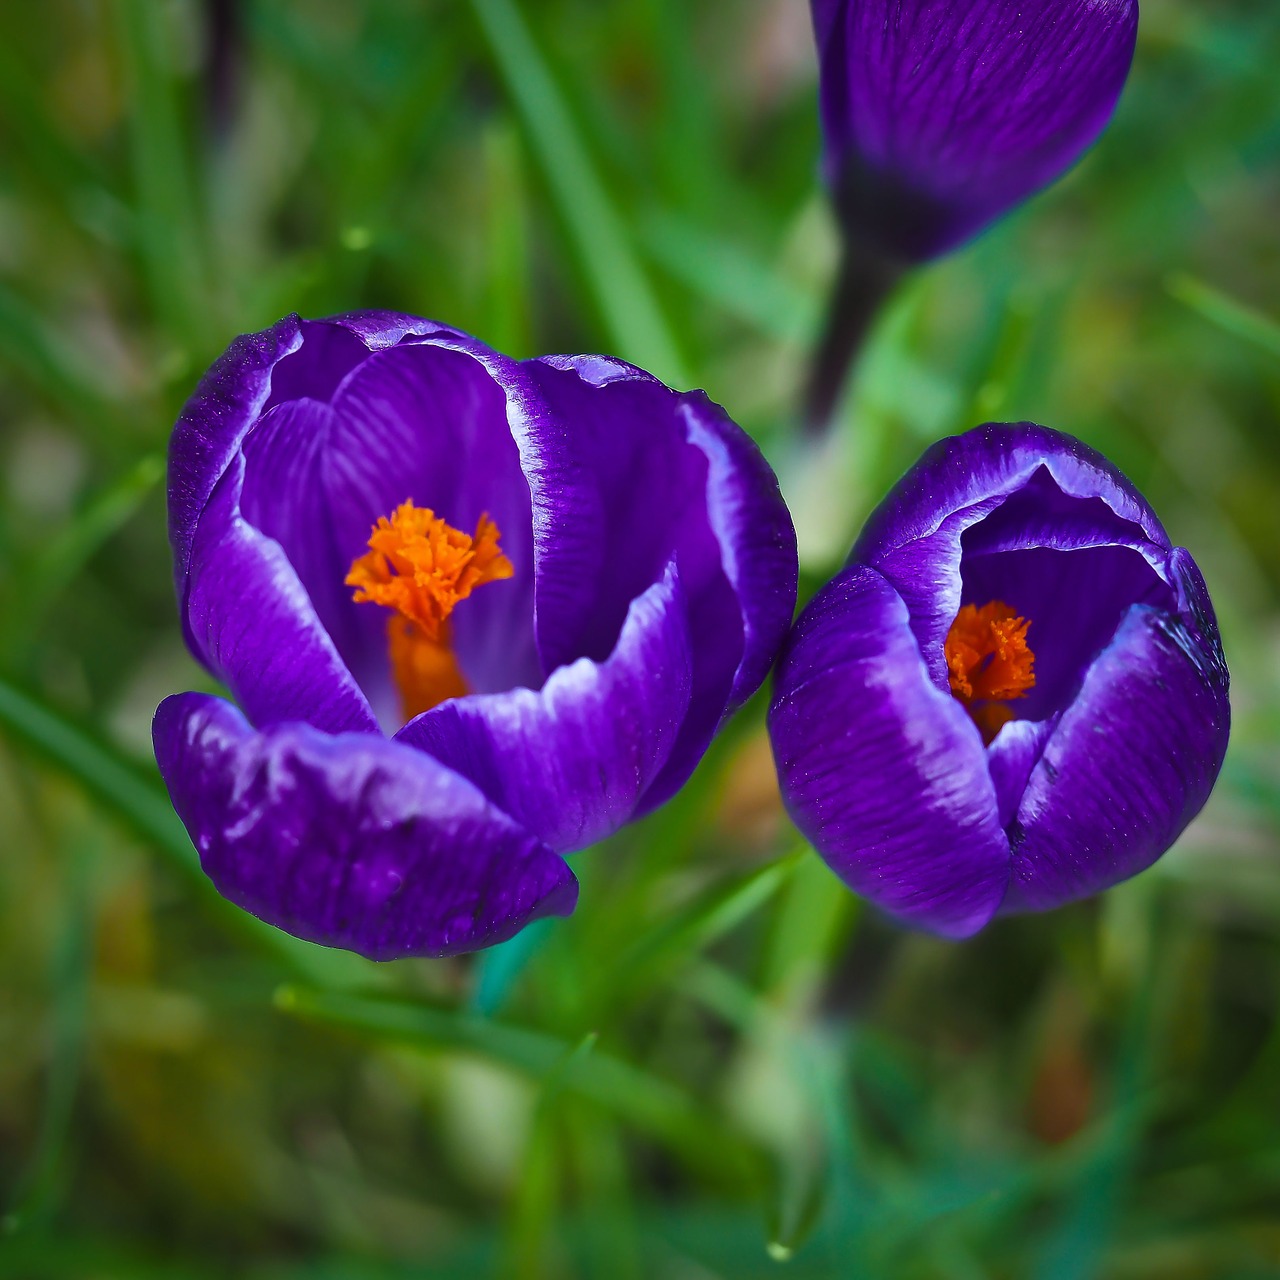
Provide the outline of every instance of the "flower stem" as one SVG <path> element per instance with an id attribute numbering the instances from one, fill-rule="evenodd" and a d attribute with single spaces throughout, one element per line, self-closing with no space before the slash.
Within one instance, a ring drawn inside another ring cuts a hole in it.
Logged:
<path id="1" fill-rule="evenodd" d="M 905 265 L 846 236 L 839 270 L 834 285 L 823 330 L 812 359 L 802 401 L 802 424 L 807 435 L 820 437 L 827 432 L 848 377 L 877 315 L 905 271 Z"/>
<path id="2" fill-rule="evenodd" d="M 207 50 L 204 78 L 205 109 L 212 133 L 220 140 L 229 133 L 236 114 L 245 58 L 244 14 L 239 0 L 207 0 L 204 7 Z"/>

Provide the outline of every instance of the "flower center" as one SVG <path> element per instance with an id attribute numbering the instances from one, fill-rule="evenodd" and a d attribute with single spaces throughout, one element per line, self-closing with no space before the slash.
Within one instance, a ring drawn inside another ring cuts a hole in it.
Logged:
<path id="1" fill-rule="evenodd" d="M 481 515 L 473 537 L 407 500 L 373 526 L 368 542 L 369 551 L 353 562 L 344 584 L 356 588 L 353 598 L 356 603 L 372 602 L 396 611 L 388 620 L 388 651 L 406 720 L 469 690 L 452 647 L 449 618 L 456 605 L 485 583 L 513 577 L 514 566 L 499 548 L 499 529 L 487 515 Z"/>
<path id="2" fill-rule="evenodd" d="M 944 649 L 952 693 L 969 711 L 987 743 L 991 742 L 1004 724 L 1015 717 L 1008 702 L 1024 697 L 1035 684 L 1034 655 L 1025 638 L 1030 622 L 1001 601 L 992 601 L 979 608 L 971 604 L 963 606 L 949 630 Z"/>

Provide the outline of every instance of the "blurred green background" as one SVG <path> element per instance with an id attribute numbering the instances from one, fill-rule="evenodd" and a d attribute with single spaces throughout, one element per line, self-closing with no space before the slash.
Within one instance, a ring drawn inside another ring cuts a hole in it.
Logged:
<path id="1" fill-rule="evenodd" d="M 46 0 L 0 7 L 0 1274 L 11 1276 L 379 1280 L 384 1277 L 850 1277 L 1061 1280 L 1280 1276 L 1280 7 L 1272 0 L 1148 2 L 1134 72 L 1113 127 L 1076 172 L 965 251 L 910 280 L 882 318 L 827 454 L 804 460 L 788 426 L 837 246 L 817 174 L 814 61 L 805 0 Z M 276 935 L 221 902 L 205 882 L 150 764 L 148 718 L 164 693 L 209 685 L 178 639 L 164 526 L 163 451 L 173 418 L 205 365 L 241 330 L 360 306 L 388 306 L 447 320 L 516 355 L 601 349 L 713 394 L 759 439 L 782 475 L 802 532 L 806 592 L 832 570 L 869 507 L 928 441 L 988 419 L 1030 418 L 1080 434 L 1126 469 L 1201 563 L 1217 600 L 1234 677 L 1235 734 L 1223 779 L 1203 815 L 1156 869 L 1103 898 L 1043 917 L 1003 921 L 963 947 L 897 931 L 845 893 L 781 817 L 757 698 L 669 807 L 577 861 L 580 910 L 479 958 L 377 966 Z"/>

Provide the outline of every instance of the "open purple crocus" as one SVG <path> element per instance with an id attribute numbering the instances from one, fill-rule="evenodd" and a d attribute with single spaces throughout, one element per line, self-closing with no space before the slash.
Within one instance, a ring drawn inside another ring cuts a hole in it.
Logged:
<path id="1" fill-rule="evenodd" d="M 749 438 L 701 393 L 677 394 L 638 369 L 603 357 L 549 357 L 518 363 L 447 327 L 399 314 L 361 313 L 313 323 L 290 316 L 267 331 L 238 339 L 210 370 L 177 423 L 170 449 L 170 520 L 178 598 L 188 645 L 238 702 L 191 692 L 165 700 L 153 731 L 159 766 L 208 874 L 225 897 L 295 935 L 381 958 L 469 951 L 509 937 L 534 917 L 572 911 L 578 886 L 561 855 L 599 840 L 671 796 L 687 779 L 723 720 L 762 683 L 792 618 L 797 574 L 794 534 L 773 474 Z"/>
<path id="2" fill-rule="evenodd" d="M 1117 105 L 1134 53 L 1139 15 L 1135 0 L 811 0 L 819 55 L 825 174 L 845 226 L 877 251 L 907 264 L 944 253 L 1065 172 L 1097 138 Z"/>
<path id="3" fill-rule="evenodd" d="M 1145 869 L 1167 849 L 1205 802 L 1221 767 L 1229 733 L 1228 675 L 1214 614 L 1202 577 L 1188 552 L 1173 546 L 1147 501 L 1104 458 L 1070 437 L 1026 423 L 986 426 L 933 446 L 871 516 L 844 570 L 821 590 L 801 614 L 780 661 L 769 726 L 785 802 L 797 825 L 849 886 L 907 922 L 950 937 L 969 936 L 1000 913 L 1046 909 L 1095 893 Z"/>

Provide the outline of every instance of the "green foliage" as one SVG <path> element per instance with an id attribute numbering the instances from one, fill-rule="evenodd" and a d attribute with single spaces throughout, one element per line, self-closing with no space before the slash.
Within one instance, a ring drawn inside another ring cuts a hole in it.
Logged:
<path id="1" fill-rule="evenodd" d="M 1280 18 L 1267 0 L 1145 4 L 1136 70 L 1113 127 L 1078 171 L 965 251 L 907 282 L 880 322 L 822 466 L 804 463 L 790 436 L 794 401 L 836 250 L 819 187 L 812 55 L 803 0 L 247 0 L 228 107 L 207 95 L 208 31 L 197 0 L 51 0 L 0 7 L 0 1000 L 0 1274 L 28 1278 L 249 1276 L 252 1280 L 656 1276 L 1189 1280 L 1280 1275 L 1280 673 L 1280 257 L 1276 255 Z M 516 353 L 606 350 L 708 391 L 757 436 L 780 471 L 802 528 L 806 590 L 828 575 L 871 505 L 928 440 L 986 419 L 1031 418 L 1081 434 L 1127 469 L 1203 566 L 1218 603 L 1235 681 L 1236 733 L 1223 780 L 1204 814 L 1155 870 L 1097 902 L 996 927 L 961 948 L 894 930 L 847 895 L 785 824 L 773 788 L 759 700 L 732 724 L 683 795 L 634 829 L 579 857 L 581 908 L 478 958 L 378 966 L 291 940 L 222 903 L 206 882 L 149 762 L 148 718 L 166 692 L 210 686 L 182 648 L 172 600 L 160 463 L 171 422 L 199 373 L 233 336 L 294 311 L 386 306 L 443 318 Z"/>

